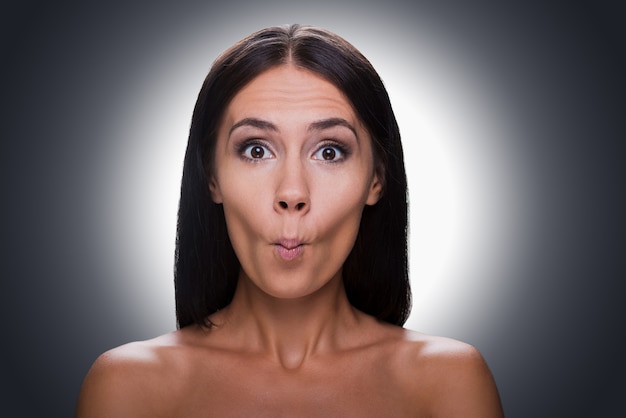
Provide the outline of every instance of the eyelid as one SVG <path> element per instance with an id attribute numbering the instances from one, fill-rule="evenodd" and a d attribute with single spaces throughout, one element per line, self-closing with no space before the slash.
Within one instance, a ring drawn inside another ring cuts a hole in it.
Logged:
<path id="1" fill-rule="evenodd" d="M 272 150 L 270 145 L 265 141 L 258 138 L 248 138 L 250 139 L 245 139 L 240 142 L 235 144 L 235 148 L 239 156 L 246 161 L 253 162 L 258 162 L 269 159 L 275 157 L 275 154 Z M 246 156 L 245 154 L 248 149 L 256 146 L 261 147 L 270 155 L 259 158 L 254 158 Z"/>
<path id="2" fill-rule="evenodd" d="M 317 146 L 313 154 L 313 159 L 321 161 L 327 163 L 337 163 L 345 160 L 351 153 L 349 147 L 341 142 L 334 140 L 325 140 Z M 318 153 L 327 148 L 334 148 L 339 151 L 339 157 L 334 160 L 326 160 L 323 158 L 314 158 Z"/>

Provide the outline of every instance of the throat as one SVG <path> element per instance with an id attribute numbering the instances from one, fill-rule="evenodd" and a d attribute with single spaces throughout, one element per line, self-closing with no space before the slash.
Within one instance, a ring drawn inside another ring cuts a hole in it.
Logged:
<path id="1" fill-rule="evenodd" d="M 226 308 L 227 328 L 236 333 L 241 346 L 246 346 L 264 355 L 272 362 L 284 369 L 293 371 L 302 368 L 308 360 L 317 355 L 340 349 L 346 344 L 342 343 L 357 326 L 359 316 L 356 310 L 349 304 L 340 275 L 316 292 L 301 298 L 291 299 L 281 299 L 270 296 L 241 278 L 231 304 Z"/>
<path id="2" fill-rule="evenodd" d="M 274 355 L 276 359 L 282 368 L 289 371 L 295 371 L 301 369 L 309 357 L 312 350 L 308 350 L 304 347 L 300 346 L 301 347 L 281 347 L 276 350 Z"/>
<path id="3" fill-rule="evenodd" d="M 294 316 L 285 318 L 281 321 L 274 321 L 257 324 L 262 350 L 266 352 L 272 360 L 286 370 L 297 370 L 303 367 L 313 356 L 331 351 L 337 348 L 339 344 L 336 337 L 345 334 L 339 331 L 338 326 L 341 322 L 336 317 L 323 320 L 312 315 L 303 317 Z"/>

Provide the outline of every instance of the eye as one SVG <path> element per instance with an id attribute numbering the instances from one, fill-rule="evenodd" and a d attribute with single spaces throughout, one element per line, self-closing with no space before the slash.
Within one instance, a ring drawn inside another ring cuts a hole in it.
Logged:
<path id="1" fill-rule="evenodd" d="M 251 160 L 261 160 L 265 159 L 272 158 L 272 154 L 270 150 L 264 145 L 257 143 L 250 143 L 242 146 L 240 150 L 241 155 L 245 158 Z"/>
<path id="2" fill-rule="evenodd" d="M 347 153 L 344 148 L 338 145 L 324 145 L 318 150 L 317 150 L 313 156 L 314 159 L 319 160 L 330 162 L 336 162 L 344 159 Z"/>

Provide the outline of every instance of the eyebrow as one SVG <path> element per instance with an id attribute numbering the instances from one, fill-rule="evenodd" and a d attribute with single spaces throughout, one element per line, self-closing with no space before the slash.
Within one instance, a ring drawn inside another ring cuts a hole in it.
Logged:
<path id="1" fill-rule="evenodd" d="M 264 130 L 273 131 L 275 132 L 279 130 L 275 125 L 270 122 L 263 120 L 255 118 L 244 118 L 232 126 L 229 131 L 229 137 L 233 131 L 240 127 L 245 126 L 249 126 L 260 129 Z"/>
<path id="2" fill-rule="evenodd" d="M 354 134 L 357 139 L 359 138 L 356 130 L 353 125 L 349 123 L 349 122 L 342 118 L 328 118 L 311 123 L 308 128 L 308 131 L 317 131 L 332 128 L 337 126 L 341 126 L 349 129 Z"/>
<path id="3" fill-rule="evenodd" d="M 319 131 L 339 126 L 347 128 L 354 134 L 357 139 L 359 138 L 356 130 L 353 125 L 343 118 L 327 118 L 329 119 L 324 119 L 313 122 L 307 128 L 308 131 Z M 229 131 L 229 136 L 231 136 L 233 131 L 244 126 L 249 126 L 268 131 L 278 132 L 279 130 L 276 125 L 268 121 L 256 118 L 244 118 L 232 126 Z"/>

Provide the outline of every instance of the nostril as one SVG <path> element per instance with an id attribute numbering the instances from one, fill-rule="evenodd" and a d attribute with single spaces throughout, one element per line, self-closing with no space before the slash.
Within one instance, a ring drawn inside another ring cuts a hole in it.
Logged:
<path id="1" fill-rule="evenodd" d="M 306 202 L 300 202 L 293 206 L 293 207 L 296 211 L 300 211 L 301 210 L 306 206 Z M 287 209 L 289 208 L 289 204 L 285 201 L 279 201 L 278 204 L 279 205 L 281 209 Z"/>

